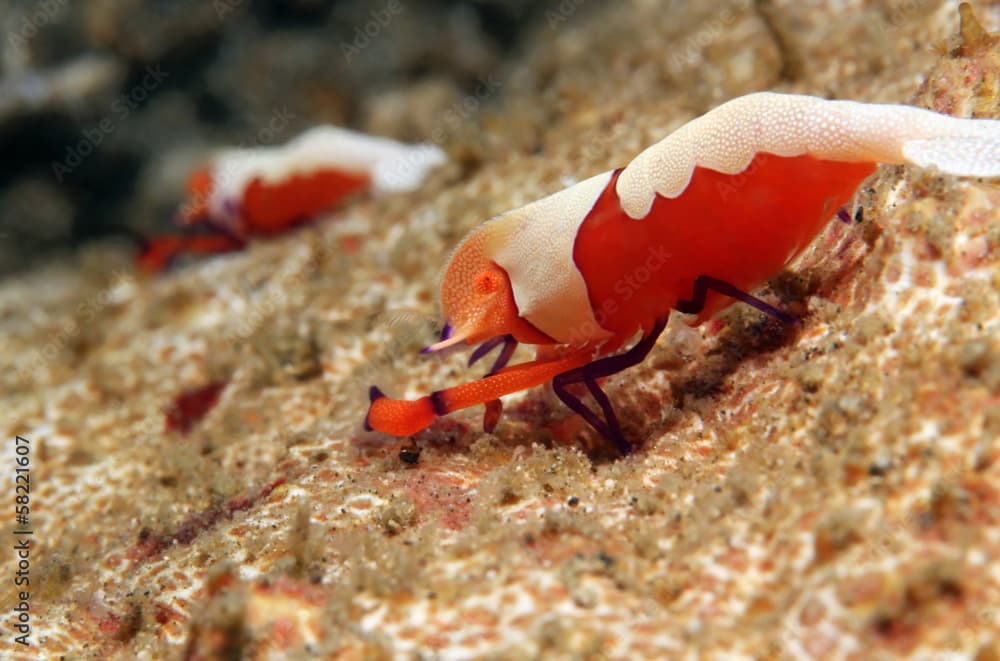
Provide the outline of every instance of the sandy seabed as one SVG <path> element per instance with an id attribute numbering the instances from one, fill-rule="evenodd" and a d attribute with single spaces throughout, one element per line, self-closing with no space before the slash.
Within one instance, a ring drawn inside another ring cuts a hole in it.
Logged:
<path id="1" fill-rule="evenodd" d="M 607 7 L 555 4 L 522 53 L 497 74 L 497 89 L 443 117 L 426 117 L 454 161 L 415 195 L 359 200 L 312 227 L 152 279 L 137 277 L 120 246 L 93 246 L 72 263 L 56 264 L 0 283 L 1 392 L 6 471 L 15 471 L 15 434 L 27 438 L 31 448 L 30 649 L 14 643 L 17 555 L 3 554 L 1 654 L 37 658 L 671 658 L 694 655 L 758 658 L 999 658 L 1000 650 L 1000 325 L 1000 190 L 985 182 L 943 178 L 911 168 L 885 166 L 858 192 L 855 224 L 832 223 L 804 255 L 760 293 L 804 316 L 801 328 L 786 328 L 738 305 L 696 330 L 676 319 L 644 365 L 610 379 L 606 387 L 639 451 L 622 459 L 542 387 L 510 398 L 494 435 L 482 432 L 480 409 L 442 419 L 413 439 L 390 440 L 361 434 L 368 384 L 408 397 L 480 376 L 458 355 L 437 359 L 416 352 L 433 339 L 438 270 L 462 234 L 489 217 L 626 161 L 681 123 L 738 94 L 766 89 L 923 106 L 961 116 L 1000 116 L 1000 50 L 967 21 L 961 36 L 957 2 L 747 2 L 661 3 L 634 0 Z M 164 416 L 179 392 L 225 381 L 217 405 L 186 434 L 164 430 Z M 977 17 L 986 28 L 1000 26 L 1000 4 L 977 2 Z M 15 521 L 4 517 L 3 539 L 15 540 Z"/>

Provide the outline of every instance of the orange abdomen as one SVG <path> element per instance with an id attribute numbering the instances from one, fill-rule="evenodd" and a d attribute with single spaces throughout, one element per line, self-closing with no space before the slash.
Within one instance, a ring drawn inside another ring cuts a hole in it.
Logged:
<path id="1" fill-rule="evenodd" d="M 258 179 L 253 180 L 244 192 L 241 211 L 249 234 L 270 234 L 283 231 L 295 222 L 310 217 L 331 206 L 346 196 L 368 186 L 370 178 L 366 175 L 330 169 L 325 169 L 306 175 L 298 175 L 276 183 L 265 183 Z"/>
<path id="2" fill-rule="evenodd" d="M 574 259 L 587 284 L 590 301 L 601 326 L 620 335 L 630 335 L 641 327 L 648 331 L 657 318 L 664 317 L 679 300 L 690 299 L 695 278 L 702 274 L 722 279 L 747 292 L 775 274 L 810 243 L 840 207 L 847 203 L 863 180 L 875 170 L 877 164 L 824 161 L 807 155 L 789 158 L 759 153 L 744 172 L 732 176 L 697 167 L 688 188 L 675 200 L 657 196 L 649 214 L 641 220 L 631 219 L 622 212 L 614 188 L 617 174 L 581 226 L 574 247 Z M 733 301 L 711 292 L 700 319 L 705 319 Z"/>

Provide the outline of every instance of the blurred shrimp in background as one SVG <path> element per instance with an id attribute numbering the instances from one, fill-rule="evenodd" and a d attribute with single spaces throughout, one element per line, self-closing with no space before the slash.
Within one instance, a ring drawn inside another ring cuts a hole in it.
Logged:
<path id="1" fill-rule="evenodd" d="M 283 145 L 316 125 L 331 124 L 409 142 L 431 142 L 429 118 L 439 114 L 476 89 L 543 9 L 523 0 L 484 2 L 435 0 L 331 3 L 296 0 L 235 0 L 162 2 L 34 0 L 9 0 L 0 14 L 0 148 L 5 157 L 0 165 L 0 276 L 103 238 L 149 236 L 172 232 L 172 220 L 189 176 L 218 148 L 267 149 Z"/>

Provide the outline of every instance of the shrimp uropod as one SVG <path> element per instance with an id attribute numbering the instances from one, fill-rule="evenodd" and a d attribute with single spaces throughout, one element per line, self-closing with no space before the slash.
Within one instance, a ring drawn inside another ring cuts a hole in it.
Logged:
<path id="1" fill-rule="evenodd" d="M 776 273 L 807 246 L 880 164 L 911 164 L 956 176 L 1000 177 L 1000 120 L 956 118 L 904 105 L 870 104 L 764 91 L 736 98 L 693 120 L 638 155 L 625 168 L 601 173 L 545 198 L 495 217 L 467 236 L 458 246 L 445 270 L 441 290 L 441 307 L 451 333 L 425 351 L 435 351 L 461 343 L 481 344 L 469 364 L 502 343 L 503 351 L 486 377 L 414 400 L 392 400 L 373 385 L 365 427 L 394 435 L 410 435 L 427 427 L 436 417 L 477 404 L 486 404 L 495 421 L 500 396 L 550 382 L 559 398 L 625 454 L 632 449 L 598 380 L 641 362 L 655 344 L 672 310 L 697 315 L 693 323 L 700 323 L 739 299 L 784 320 L 791 317 L 747 293 Z M 540 345 L 537 360 L 507 366 L 516 343 Z M 583 383 L 604 415 L 589 409 L 567 386 Z M 641 331 L 641 337 L 629 350 L 620 350 Z"/>

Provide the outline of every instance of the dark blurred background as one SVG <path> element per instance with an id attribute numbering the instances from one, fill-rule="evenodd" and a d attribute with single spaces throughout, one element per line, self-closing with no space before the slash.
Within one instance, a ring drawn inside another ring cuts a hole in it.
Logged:
<path id="1" fill-rule="evenodd" d="M 316 0 L 7 0 L 0 2 L 3 43 L 0 52 L 0 276 L 67 255 L 82 243 L 111 235 L 125 236 L 167 230 L 188 173 L 214 145 L 279 145 L 314 124 L 332 123 L 412 141 L 428 140 L 425 118 L 453 106 L 478 89 L 551 4 L 522 0 L 393 0 L 321 2 Z"/>

